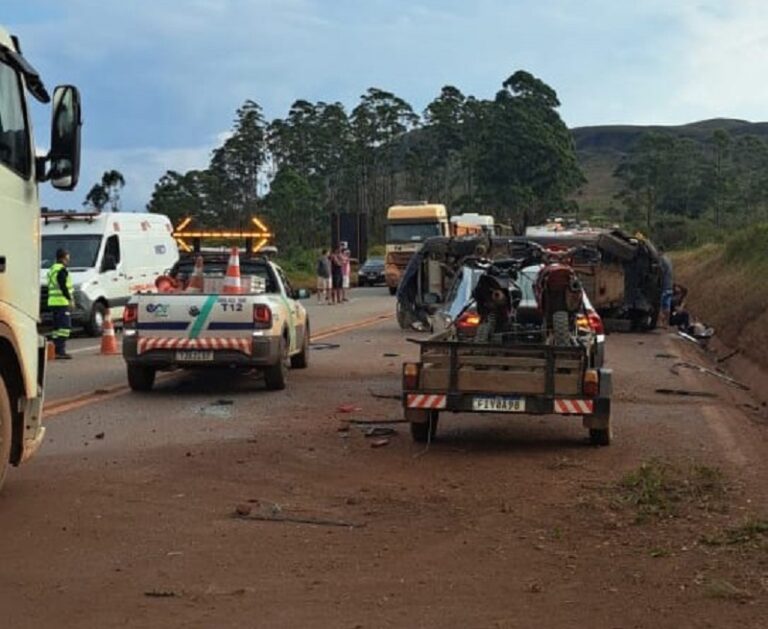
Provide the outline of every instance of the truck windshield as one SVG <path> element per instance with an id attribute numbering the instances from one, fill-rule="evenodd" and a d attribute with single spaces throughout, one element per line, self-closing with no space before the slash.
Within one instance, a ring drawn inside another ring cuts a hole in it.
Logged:
<path id="1" fill-rule="evenodd" d="M 434 222 L 427 223 L 388 223 L 386 239 L 388 243 L 421 242 L 430 237 L 441 235 L 440 223 Z"/>
<path id="2" fill-rule="evenodd" d="M 102 239 L 100 235 L 51 235 L 42 237 L 41 268 L 46 269 L 51 267 L 56 262 L 56 251 L 61 248 L 67 250 L 70 254 L 70 268 L 91 268 L 95 266 Z"/>

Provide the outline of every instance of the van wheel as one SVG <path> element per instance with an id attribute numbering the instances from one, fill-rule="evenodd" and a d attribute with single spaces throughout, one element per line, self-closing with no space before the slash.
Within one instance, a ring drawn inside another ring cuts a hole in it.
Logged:
<path id="1" fill-rule="evenodd" d="M 10 458 L 12 443 L 12 426 L 13 416 L 9 396 L 4 381 L 0 377 L 0 492 L 5 481 L 10 463 Z"/>
<path id="2" fill-rule="evenodd" d="M 106 308 L 104 304 L 100 302 L 96 302 L 92 308 L 90 317 L 85 326 L 85 330 L 88 335 L 94 337 L 98 337 L 102 335 L 103 331 L 104 323 L 106 316 Z"/>
<path id="3" fill-rule="evenodd" d="M 285 340 L 281 339 L 279 350 L 279 359 L 277 364 L 267 367 L 264 371 L 264 376 L 266 388 L 270 390 L 282 390 L 286 388 L 287 372 L 287 360 L 286 355 L 287 353 Z"/>
<path id="4" fill-rule="evenodd" d="M 156 373 L 155 368 L 138 365 L 133 365 L 129 364 L 127 367 L 127 376 L 130 388 L 134 391 L 146 392 L 152 389 L 155 381 Z"/>
<path id="5" fill-rule="evenodd" d="M 290 362 L 292 368 L 301 369 L 307 368 L 309 363 L 310 339 L 310 330 L 308 322 L 307 322 L 302 343 L 302 348 L 299 353 L 291 357 Z"/>

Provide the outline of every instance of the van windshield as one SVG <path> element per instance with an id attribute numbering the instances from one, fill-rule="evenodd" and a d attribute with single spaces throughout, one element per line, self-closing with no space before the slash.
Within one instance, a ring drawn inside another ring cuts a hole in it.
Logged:
<path id="1" fill-rule="evenodd" d="M 70 268 L 91 268 L 95 266 L 102 239 L 100 235 L 50 235 L 42 237 L 41 268 L 46 269 L 51 267 L 56 262 L 56 251 L 61 248 L 66 249 L 70 254 Z"/>

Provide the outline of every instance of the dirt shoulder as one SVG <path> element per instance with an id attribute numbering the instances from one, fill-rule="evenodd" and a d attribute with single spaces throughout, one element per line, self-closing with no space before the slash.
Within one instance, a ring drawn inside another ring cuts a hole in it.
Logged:
<path id="1" fill-rule="evenodd" d="M 411 442 L 404 424 L 385 424 L 397 431 L 383 447 L 373 448 L 363 429 L 345 420 L 392 420 L 401 416 L 398 401 L 382 397 L 398 393 L 400 363 L 416 350 L 391 323 L 345 335 L 337 347 L 313 353 L 313 365 L 282 402 L 269 396 L 270 421 L 255 421 L 250 436 L 216 440 L 209 434 L 193 445 L 111 450 L 45 457 L 23 470 L 0 499 L 5 534 L 0 546 L 0 609 L 13 627 L 542 627 L 761 627 L 768 614 L 766 523 L 768 499 L 765 420 L 743 411 L 744 395 L 693 373 L 672 376 L 668 368 L 679 359 L 700 360 L 696 350 L 663 334 L 610 336 L 608 361 L 616 368 L 615 444 L 608 448 L 589 447 L 579 419 L 460 415 L 442 418 L 438 439 L 428 450 Z M 715 397 L 669 396 L 655 393 L 659 387 L 706 391 Z M 106 404 L 116 421 L 128 421 L 142 409 Z M 316 519 L 319 525 L 263 520 L 254 517 Z M 263 409 L 265 396 L 252 395 L 253 408 Z M 353 412 L 337 412 L 346 403 Z"/>

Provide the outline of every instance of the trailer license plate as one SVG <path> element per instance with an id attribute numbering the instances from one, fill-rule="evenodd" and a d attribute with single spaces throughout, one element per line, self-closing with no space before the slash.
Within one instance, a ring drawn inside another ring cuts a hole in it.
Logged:
<path id="1" fill-rule="evenodd" d="M 472 411 L 499 412 L 525 412 L 525 397 L 494 396 L 474 396 L 472 402 Z"/>
<path id="2" fill-rule="evenodd" d="M 214 357 L 214 351 L 177 351 L 175 355 L 177 361 L 190 362 L 204 362 L 213 361 Z"/>

